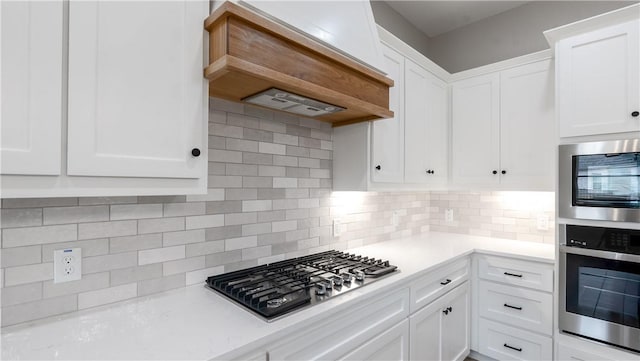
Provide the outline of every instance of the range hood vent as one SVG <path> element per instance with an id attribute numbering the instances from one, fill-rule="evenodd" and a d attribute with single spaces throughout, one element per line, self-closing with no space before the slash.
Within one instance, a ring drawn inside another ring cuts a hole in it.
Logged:
<path id="1" fill-rule="evenodd" d="M 389 110 L 389 87 L 393 86 L 393 81 L 382 74 L 332 49 L 309 37 L 235 3 L 225 2 L 210 15 L 205 22 L 205 29 L 210 32 L 209 63 L 203 74 L 210 80 L 209 95 L 239 102 L 245 102 L 268 108 L 296 114 L 332 123 L 336 126 L 393 117 L 393 112 Z"/>
<path id="2" fill-rule="evenodd" d="M 310 117 L 314 117 L 339 112 L 345 110 L 344 108 L 334 105 L 329 104 L 305 97 L 287 92 L 276 88 L 272 88 L 265 91 L 243 99 L 245 102 L 269 108 L 305 116 Z"/>

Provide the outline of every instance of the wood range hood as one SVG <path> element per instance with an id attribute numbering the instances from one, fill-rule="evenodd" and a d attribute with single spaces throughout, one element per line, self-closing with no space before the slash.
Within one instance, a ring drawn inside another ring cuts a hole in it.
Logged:
<path id="1" fill-rule="evenodd" d="M 306 103 L 318 106 L 324 103 L 327 110 L 345 109 L 330 113 L 322 112 L 312 118 L 331 123 L 336 126 L 393 117 L 393 112 L 389 108 L 389 87 L 393 86 L 393 81 L 382 74 L 308 37 L 242 6 L 226 1 L 205 20 L 205 28 L 210 34 L 209 63 L 203 73 L 210 82 L 208 95 L 238 102 L 246 101 L 257 94 L 275 88 L 282 91 L 276 96 L 283 96 L 284 92 L 311 99 Z M 261 99 L 280 101 L 269 97 L 277 90 L 273 90 Z"/>

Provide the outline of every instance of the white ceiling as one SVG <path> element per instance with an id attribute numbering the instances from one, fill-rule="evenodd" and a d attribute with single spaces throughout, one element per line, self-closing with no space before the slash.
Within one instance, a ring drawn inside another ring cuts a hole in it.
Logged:
<path id="1" fill-rule="evenodd" d="M 503 12 L 525 4 L 530 1 L 485 1 L 481 0 L 471 1 L 438 1 L 416 0 L 412 1 L 396 0 L 386 0 L 386 3 L 429 37 L 433 37 L 483 19 Z"/>

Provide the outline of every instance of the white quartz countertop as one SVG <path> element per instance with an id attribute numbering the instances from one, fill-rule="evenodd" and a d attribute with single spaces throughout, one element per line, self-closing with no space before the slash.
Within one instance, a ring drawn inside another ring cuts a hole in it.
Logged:
<path id="1" fill-rule="evenodd" d="M 250 349 L 256 342 L 261 344 L 302 327 L 319 318 L 348 307 L 369 294 L 396 286 L 446 263 L 475 252 L 512 257 L 539 262 L 554 263 L 555 249 L 552 245 L 456 234 L 429 232 L 424 234 L 347 250 L 367 256 L 385 259 L 398 266 L 401 272 L 371 284 L 269 323 L 231 301 L 200 285 L 193 286 L 97 308 L 2 329 L 1 348 L 2 359 L 76 359 L 81 360 L 104 359 L 152 360 L 163 359 L 197 360 L 224 359 L 227 355 Z"/>

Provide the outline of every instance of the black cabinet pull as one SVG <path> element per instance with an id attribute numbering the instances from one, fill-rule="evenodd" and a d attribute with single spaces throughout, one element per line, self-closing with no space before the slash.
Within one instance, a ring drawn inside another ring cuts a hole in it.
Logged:
<path id="1" fill-rule="evenodd" d="M 447 315 L 452 312 L 452 307 L 448 307 L 444 309 L 443 312 L 446 316 Z"/>
<path id="2" fill-rule="evenodd" d="M 435 174 L 435 171 L 433 170 L 427 170 L 426 173 L 429 174 Z"/>
<path id="3" fill-rule="evenodd" d="M 450 312 L 452 312 L 452 307 L 448 307 L 447 310 Z"/>
<path id="4" fill-rule="evenodd" d="M 498 173 L 497 170 L 493 170 L 492 173 L 493 175 L 494 173 L 494 175 Z"/>
<path id="5" fill-rule="evenodd" d="M 521 278 L 524 276 L 521 274 L 517 274 L 506 272 L 504 272 L 504 275 L 514 277 Z"/>
<path id="6" fill-rule="evenodd" d="M 381 165 L 378 165 L 374 168 L 377 170 L 381 170 Z"/>
<path id="7" fill-rule="evenodd" d="M 505 307 L 518 310 L 522 310 L 522 307 L 509 305 L 510 304 L 505 303 L 504 306 Z"/>
<path id="8" fill-rule="evenodd" d="M 501 173 L 502 175 L 503 173 L 503 175 L 507 173 L 506 170 L 502 170 Z"/>
<path id="9" fill-rule="evenodd" d="M 450 283 L 451 283 L 451 279 L 446 279 L 446 280 L 439 283 L 442 285 L 446 285 Z"/>
<path id="10" fill-rule="evenodd" d="M 196 148 L 193 148 L 191 151 L 192 156 L 196 157 L 200 156 L 201 153 L 200 149 Z"/>
<path id="11" fill-rule="evenodd" d="M 638 117 L 640 114 L 640 112 L 638 111 L 633 111 L 631 114 L 632 117 Z"/>
<path id="12" fill-rule="evenodd" d="M 506 343 L 503 346 L 510 349 L 520 352 L 522 352 L 522 348 L 519 348 L 511 346 Z"/>

